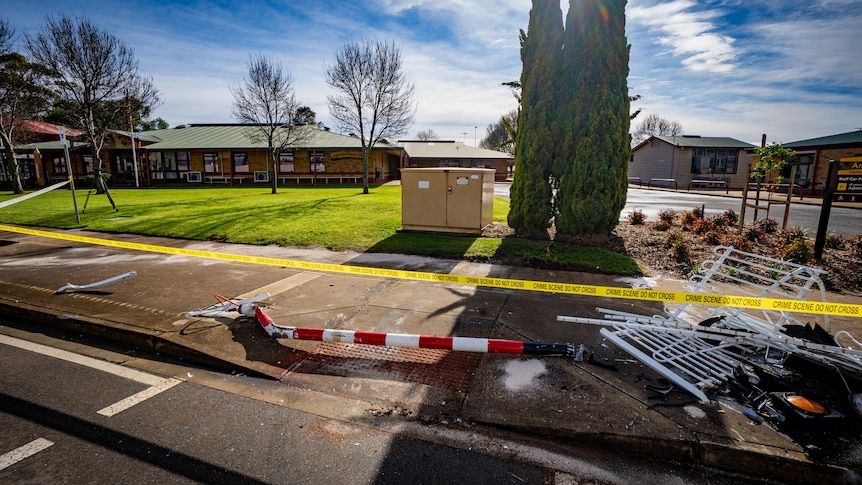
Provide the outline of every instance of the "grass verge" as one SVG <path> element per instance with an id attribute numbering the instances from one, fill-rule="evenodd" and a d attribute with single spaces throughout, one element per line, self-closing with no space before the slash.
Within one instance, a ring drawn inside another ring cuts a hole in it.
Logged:
<path id="1" fill-rule="evenodd" d="M 364 195 L 360 186 L 318 187 L 282 187 L 273 195 L 269 187 L 191 187 L 144 189 L 117 189 L 110 191 L 119 210 L 115 212 L 105 195 L 90 194 L 88 201 L 86 191 L 77 191 L 77 200 L 81 215 L 81 224 L 76 223 L 69 189 L 60 189 L 0 210 L 0 222 L 23 225 L 65 229 L 80 228 L 98 232 L 121 233 L 245 244 L 327 248 L 335 251 L 384 252 L 554 268 L 628 275 L 638 274 L 642 271 L 635 261 L 624 255 L 598 248 L 513 238 L 496 238 L 443 234 L 397 232 L 401 225 L 401 186 L 394 184 L 371 186 L 369 194 Z M 509 208 L 508 200 L 495 198 L 493 220 L 505 223 Z M 0 202 L 14 197 L 8 192 L 0 193 Z"/>

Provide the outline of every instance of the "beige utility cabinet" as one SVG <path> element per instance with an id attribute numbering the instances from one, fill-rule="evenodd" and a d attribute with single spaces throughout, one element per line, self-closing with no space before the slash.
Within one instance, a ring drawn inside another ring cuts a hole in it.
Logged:
<path id="1" fill-rule="evenodd" d="M 401 169 L 402 191 L 402 230 L 481 234 L 482 230 L 493 221 L 493 207 L 495 170 L 491 169 L 441 167 L 443 168 L 405 168 Z"/>

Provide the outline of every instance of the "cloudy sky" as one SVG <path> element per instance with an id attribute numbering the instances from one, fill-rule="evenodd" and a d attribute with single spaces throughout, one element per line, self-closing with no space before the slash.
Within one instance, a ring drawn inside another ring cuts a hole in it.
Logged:
<path id="1" fill-rule="evenodd" d="M 230 84 L 242 81 L 250 53 L 260 53 L 280 62 L 293 77 L 298 98 L 317 113 L 317 119 L 334 128 L 328 113 L 323 69 L 344 42 L 361 37 L 392 39 L 402 50 L 406 71 L 416 84 L 418 108 L 408 139 L 421 130 L 433 130 L 441 138 L 473 144 L 482 138 L 488 124 L 516 106 L 513 96 L 501 83 L 520 78 L 518 29 L 527 27 L 531 0 L 365 0 L 358 2 L 327 0 L 238 1 L 234 0 L 138 0 L 130 3 L 101 0 L 7 0 L 2 13 L 19 35 L 42 29 L 46 15 L 61 13 L 85 17 L 117 35 L 133 48 L 142 74 L 152 77 L 163 102 L 154 114 L 171 124 L 232 122 Z M 862 67 L 858 29 L 862 18 L 859 0 L 628 0 L 626 34 L 631 45 L 629 93 L 643 96 L 633 107 L 680 123 L 688 135 L 728 136 L 759 145 L 763 132 L 770 141 L 788 142 L 862 129 Z M 562 1 L 564 16 L 569 3 Z"/>

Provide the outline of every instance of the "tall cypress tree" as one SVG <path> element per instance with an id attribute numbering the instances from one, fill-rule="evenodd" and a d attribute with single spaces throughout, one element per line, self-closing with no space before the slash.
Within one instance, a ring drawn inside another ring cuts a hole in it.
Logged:
<path id="1" fill-rule="evenodd" d="M 563 23 L 559 0 L 533 0 L 527 34 L 522 43 L 521 53 L 522 63 L 521 85 L 522 107 L 519 123 L 514 179 L 511 188 L 511 198 L 508 222 L 522 237 L 547 238 L 551 214 L 551 203 L 552 195 L 549 179 L 555 156 L 554 121 L 556 117 L 557 101 L 555 88 L 559 54 L 562 45 Z"/>
<path id="2" fill-rule="evenodd" d="M 563 43 L 560 110 L 558 118 L 563 136 L 558 149 L 560 162 L 554 167 L 560 183 L 557 195 L 558 212 L 555 221 L 558 237 L 564 238 L 586 234 L 609 234 L 617 224 L 626 199 L 628 158 L 630 153 L 628 140 L 630 103 L 627 84 L 629 49 L 625 36 L 625 0 L 570 0 Z"/>

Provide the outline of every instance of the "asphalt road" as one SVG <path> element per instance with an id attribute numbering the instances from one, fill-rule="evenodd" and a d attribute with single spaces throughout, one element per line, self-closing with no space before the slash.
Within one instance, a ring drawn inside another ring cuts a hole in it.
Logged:
<path id="1" fill-rule="evenodd" d="M 134 369 L 47 348 L 48 355 L 18 346 L 25 341 L 0 335 L 0 439 L 0 483 L 212 483 L 237 484 L 280 483 L 458 483 L 470 476 L 479 477 L 478 483 L 543 483 L 542 468 L 506 458 L 405 437 L 350 422 L 331 420 L 194 383 L 195 375 L 206 371 L 190 369 L 185 380 L 167 379 L 169 386 L 157 384 L 164 378 L 145 373 L 157 383 L 147 383 Z M 127 399 L 136 397 L 129 407 Z"/>
<path id="2" fill-rule="evenodd" d="M 0 319 L 0 468 L 0 483 L 181 483 L 246 484 L 280 483 L 431 484 L 468 482 L 477 484 L 668 483 L 724 483 L 759 484 L 765 481 L 707 469 L 641 461 L 635 456 L 604 456 L 588 445 L 521 437 L 500 431 L 427 426 L 401 419 L 357 414 L 354 403 L 314 393 L 311 397 L 316 413 L 295 408 L 297 393 L 305 392 L 279 382 L 221 373 L 162 358 L 152 359 L 137 350 L 101 340 L 42 327 L 37 334 L 24 330 L 30 323 Z"/>
<path id="3" fill-rule="evenodd" d="M 708 195 L 639 189 L 629 187 L 626 205 L 621 214 L 621 220 L 625 220 L 629 213 L 638 209 L 642 210 L 651 221 L 657 220 L 659 212 L 666 209 L 672 209 L 678 212 L 703 207 L 707 215 L 715 215 L 730 209 L 741 213 L 741 199 L 718 195 Z M 832 206 L 827 233 L 841 234 L 846 237 L 862 233 L 862 210 Z M 821 206 L 799 203 L 792 203 L 788 220 L 788 227 L 799 227 L 805 230 L 812 238 L 816 235 L 821 211 Z M 769 217 L 781 224 L 784 214 L 784 206 L 773 206 L 769 212 Z M 495 188 L 495 195 L 509 200 L 509 183 L 496 183 Z M 746 221 L 753 221 L 753 209 L 746 209 Z M 758 218 L 765 217 L 764 211 L 758 211 Z"/>

